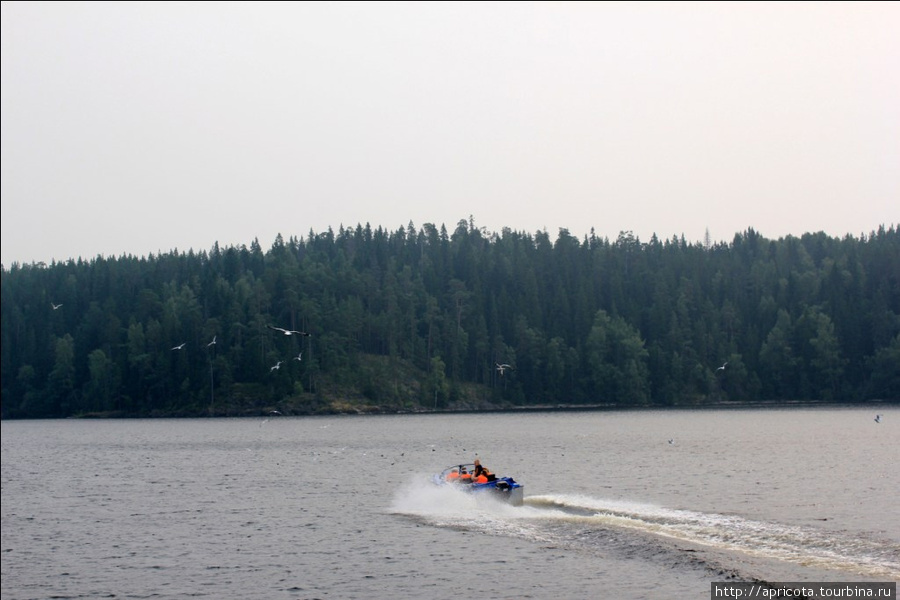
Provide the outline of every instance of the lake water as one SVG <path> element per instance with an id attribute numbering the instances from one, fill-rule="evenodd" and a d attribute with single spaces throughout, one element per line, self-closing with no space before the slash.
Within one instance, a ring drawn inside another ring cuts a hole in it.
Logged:
<path id="1" fill-rule="evenodd" d="M 814 408 L 747 410 L 567 412 L 166 420 L 2 421 L 2 599 L 9 600 L 60 598 L 289 598 L 599 598 L 636 599 L 709 598 L 710 582 L 732 580 L 801 581 L 897 581 L 900 577 L 900 409 Z M 525 486 L 525 505 L 518 508 L 431 485 L 429 475 L 455 462 L 470 462 L 476 455 L 497 474 L 513 476 Z"/>

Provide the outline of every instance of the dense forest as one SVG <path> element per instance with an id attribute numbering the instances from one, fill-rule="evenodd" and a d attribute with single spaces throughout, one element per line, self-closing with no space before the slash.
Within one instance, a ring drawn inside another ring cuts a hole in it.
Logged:
<path id="1" fill-rule="evenodd" d="M 351 410 L 416 410 L 573 405 L 666 406 L 781 400 L 839 402 L 900 399 L 900 231 L 893 226 L 858 237 L 834 238 L 820 232 L 769 240 L 750 228 L 727 243 L 688 243 L 682 238 L 641 240 L 625 231 L 614 241 L 591 234 L 580 240 L 563 228 L 554 241 L 547 233 L 488 232 L 470 219 L 460 221 L 452 232 L 431 224 L 389 230 L 360 226 L 284 240 L 280 234 L 267 251 L 258 244 L 205 251 L 2 266 L 2 417 L 248 415 L 275 411 L 297 414 Z M 272 327 L 309 333 L 288 335 Z"/>

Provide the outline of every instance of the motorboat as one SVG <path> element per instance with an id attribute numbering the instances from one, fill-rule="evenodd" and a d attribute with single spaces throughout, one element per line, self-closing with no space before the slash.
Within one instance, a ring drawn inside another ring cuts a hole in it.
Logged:
<path id="1" fill-rule="evenodd" d="M 462 463 L 447 467 L 437 474 L 433 475 L 433 482 L 437 485 L 451 485 L 467 493 L 482 494 L 489 494 L 514 506 L 521 506 L 524 501 L 524 486 L 507 476 L 499 477 L 492 473 L 488 473 L 477 478 L 473 477 L 476 465 L 472 463 Z"/>

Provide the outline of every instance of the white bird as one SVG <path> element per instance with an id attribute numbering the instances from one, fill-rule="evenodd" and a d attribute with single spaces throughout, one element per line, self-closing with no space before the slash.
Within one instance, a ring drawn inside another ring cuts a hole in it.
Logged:
<path id="1" fill-rule="evenodd" d="M 52 302 L 51 301 L 51 306 L 54 311 L 60 309 L 58 308 L 62 307 L 62 304 L 55 304 Z"/>
<path id="2" fill-rule="evenodd" d="M 877 414 L 874 420 L 876 423 L 880 423 L 881 421 L 881 414 Z"/>
<path id="3" fill-rule="evenodd" d="M 728 363 L 727 360 L 724 364 L 716 369 L 717 371 L 721 370 L 725 370 L 726 367 Z"/>
<path id="4" fill-rule="evenodd" d="M 278 363 L 270 368 L 270 372 L 273 371 L 280 369 L 280 367 L 282 363 L 282 361 L 278 361 Z"/>
<path id="5" fill-rule="evenodd" d="M 502 377 L 507 369 L 512 370 L 515 368 L 508 364 L 504 364 L 496 363 L 496 368 Z"/>
<path id="6" fill-rule="evenodd" d="M 299 356 L 293 357 L 293 360 L 302 361 L 302 351 L 297 355 Z"/>
<path id="7" fill-rule="evenodd" d="M 186 344 L 186 342 L 172 348 L 172 350 L 181 350 Z"/>
<path id="8" fill-rule="evenodd" d="M 293 330 L 289 330 L 269 325 L 266 327 L 273 330 L 284 332 L 282 333 L 287 336 L 294 335 L 306 336 L 310 336 L 310 334 L 305 332 L 297 331 Z"/>
<path id="9" fill-rule="evenodd" d="M 209 344 L 208 342 L 207 347 L 217 344 L 216 343 L 217 334 L 216 336 L 215 334 L 213 339 Z"/>
<path id="10" fill-rule="evenodd" d="M 273 410 L 268 413 L 271 415 L 276 416 L 280 416 L 281 414 L 280 412 L 276 410 Z"/>

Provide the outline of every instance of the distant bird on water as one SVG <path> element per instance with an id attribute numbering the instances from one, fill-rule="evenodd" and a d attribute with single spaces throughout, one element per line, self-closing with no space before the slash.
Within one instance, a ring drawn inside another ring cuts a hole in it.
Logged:
<path id="1" fill-rule="evenodd" d="M 215 334 L 213 339 L 209 344 L 208 342 L 207 347 L 217 344 L 216 343 L 217 334 L 216 336 Z"/>
<path id="2" fill-rule="evenodd" d="M 311 335 L 308 333 L 294 330 L 290 330 L 269 325 L 267 325 L 267 328 L 277 331 L 281 331 L 284 335 L 288 336 L 292 335 L 309 336 Z"/>
<path id="3" fill-rule="evenodd" d="M 51 306 L 54 311 L 57 310 L 62 307 L 62 304 L 55 304 L 52 302 L 51 301 Z"/>
<path id="4" fill-rule="evenodd" d="M 724 371 L 728 363 L 727 360 L 723 365 L 717 368 L 716 371 Z"/>
<path id="5" fill-rule="evenodd" d="M 674 439 L 669 439 L 668 442 L 670 445 L 674 445 L 675 443 Z"/>
<path id="6" fill-rule="evenodd" d="M 282 363 L 282 361 L 278 361 L 278 363 L 270 368 L 270 372 L 272 371 L 279 370 Z"/>
<path id="7" fill-rule="evenodd" d="M 273 411 L 269 411 L 268 415 L 274 417 L 280 416 L 283 414 L 276 410 L 271 410 Z M 267 417 L 260 422 L 260 428 L 264 425 L 269 421 L 268 417 Z"/>
<path id="8" fill-rule="evenodd" d="M 874 420 L 877 423 L 881 423 L 881 414 L 877 414 Z"/>
<path id="9" fill-rule="evenodd" d="M 181 350 L 186 344 L 186 342 L 172 348 L 172 350 Z"/>

